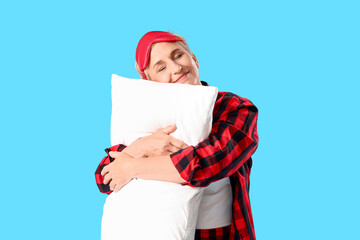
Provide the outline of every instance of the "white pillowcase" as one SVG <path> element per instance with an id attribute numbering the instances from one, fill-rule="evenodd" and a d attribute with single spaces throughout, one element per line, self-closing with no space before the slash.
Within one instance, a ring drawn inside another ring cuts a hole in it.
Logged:
<path id="1" fill-rule="evenodd" d="M 177 129 L 173 136 L 181 140 L 190 145 L 195 145 L 208 137 L 212 127 L 212 114 L 218 91 L 216 87 L 198 85 L 163 83 L 139 79 L 129 79 L 112 74 L 112 106 L 111 129 L 111 144 L 114 145 L 121 143 L 127 145 L 139 138 L 151 134 L 157 130 L 176 123 Z"/>
<path id="2" fill-rule="evenodd" d="M 128 79 L 112 74 L 112 106 L 111 129 L 111 145 L 122 144 L 128 145 L 140 137 L 149 135 L 159 129 L 164 128 L 175 123 L 178 129 L 171 135 L 190 145 L 196 145 L 209 136 L 212 126 L 212 114 L 218 91 L 215 87 L 181 84 L 159 83 L 151 81 L 138 79 Z M 194 239 L 198 211 L 204 188 L 195 188 L 174 183 L 148 180 L 134 179 L 116 193 L 112 193 L 107 197 L 104 207 L 101 236 L 102 240 L 129 239 L 152 239 L 156 240 L 189 239 Z"/>

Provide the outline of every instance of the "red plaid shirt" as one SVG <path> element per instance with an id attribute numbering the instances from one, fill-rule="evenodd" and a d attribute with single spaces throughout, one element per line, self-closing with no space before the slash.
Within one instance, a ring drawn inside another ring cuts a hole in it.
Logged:
<path id="1" fill-rule="evenodd" d="M 257 122 L 257 108 L 248 100 L 228 92 L 219 92 L 214 108 L 212 130 L 208 138 L 200 143 L 196 146 L 191 146 L 170 155 L 172 161 L 182 178 L 187 182 L 184 184 L 196 187 L 206 187 L 212 182 L 228 177 L 230 178 L 233 195 L 233 212 L 232 221 L 230 229 L 230 239 L 236 239 L 251 240 L 256 239 L 249 197 L 249 177 L 252 164 L 251 156 L 255 151 L 258 145 Z M 95 173 L 96 181 L 101 192 L 110 194 L 111 192 L 108 185 L 103 184 L 103 178 L 100 173 L 104 166 L 114 160 L 108 155 L 102 160 Z M 105 149 L 106 153 L 110 151 L 121 151 L 127 146 L 121 145 L 117 145 L 109 148 Z"/>

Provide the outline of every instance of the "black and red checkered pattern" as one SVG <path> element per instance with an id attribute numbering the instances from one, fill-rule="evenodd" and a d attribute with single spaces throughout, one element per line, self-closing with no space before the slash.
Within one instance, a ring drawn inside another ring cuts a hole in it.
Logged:
<path id="1" fill-rule="evenodd" d="M 228 177 L 230 178 L 233 195 L 233 214 L 230 229 L 229 239 L 241 239 L 252 240 L 256 239 L 249 197 L 249 179 L 252 162 L 251 156 L 255 151 L 258 145 L 257 122 L 257 118 L 258 112 L 256 107 L 247 99 L 228 92 L 219 92 L 214 108 L 212 130 L 209 137 L 196 146 L 190 146 L 170 155 L 173 163 L 183 179 L 187 181 L 184 184 L 196 187 L 206 187 L 212 182 Z M 112 160 L 109 156 L 105 156 L 95 172 L 96 181 L 101 192 L 106 193 L 110 193 L 109 185 L 103 185 L 103 179 L 100 173 L 103 167 L 110 163 Z M 117 145 L 105 150 L 108 154 L 109 151 L 121 151 L 127 146 L 121 145 Z M 203 239 L 224 239 L 222 238 L 210 238 L 200 238 Z"/>
<path id="2" fill-rule="evenodd" d="M 230 226 L 226 226 L 228 227 L 223 227 L 212 229 L 197 229 L 195 235 L 195 240 L 229 240 L 230 238 Z"/>
<path id="3" fill-rule="evenodd" d="M 96 182 L 101 193 L 102 192 L 103 193 L 110 194 L 111 192 L 109 184 L 104 184 L 103 182 L 104 178 L 101 174 L 102 169 L 109 164 L 114 160 L 111 156 L 110 158 L 109 152 L 114 151 L 122 152 L 121 151 L 127 146 L 120 144 L 119 145 L 115 145 L 109 148 L 105 149 L 105 151 L 107 154 L 107 156 L 103 158 L 96 170 L 95 172 L 95 176 Z"/>

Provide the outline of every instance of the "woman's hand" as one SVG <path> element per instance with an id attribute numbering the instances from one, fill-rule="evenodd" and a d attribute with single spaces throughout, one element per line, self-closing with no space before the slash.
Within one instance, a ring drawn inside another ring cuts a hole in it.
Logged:
<path id="1" fill-rule="evenodd" d="M 157 131 L 151 135 L 141 138 L 135 141 L 122 151 L 126 153 L 131 156 L 136 158 L 139 157 L 153 157 L 167 155 L 171 154 L 189 146 L 184 143 L 184 142 L 169 135 L 169 134 L 173 133 L 176 129 L 176 125 L 175 124 L 168 127 L 161 129 Z"/>
<path id="2" fill-rule="evenodd" d="M 110 190 L 117 192 L 125 185 L 132 180 L 133 176 L 133 172 L 131 170 L 129 159 L 131 162 L 132 157 L 123 152 L 109 152 L 109 154 L 113 159 L 114 157 L 114 161 L 109 164 L 110 165 L 105 166 L 101 172 L 101 175 L 105 177 L 103 183 L 107 185 L 110 181 L 109 187 L 110 185 Z"/>

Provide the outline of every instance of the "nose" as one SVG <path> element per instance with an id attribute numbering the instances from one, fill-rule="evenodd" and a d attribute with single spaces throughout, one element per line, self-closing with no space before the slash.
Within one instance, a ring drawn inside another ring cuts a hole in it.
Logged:
<path id="1" fill-rule="evenodd" d="M 181 64 L 174 62 L 173 61 L 172 72 L 175 76 L 176 75 L 181 74 L 183 67 Z"/>
<path id="2" fill-rule="evenodd" d="M 178 70 L 179 72 L 180 74 L 181 72 L 183 67 L 180 65 L 179 66 Z"/>

